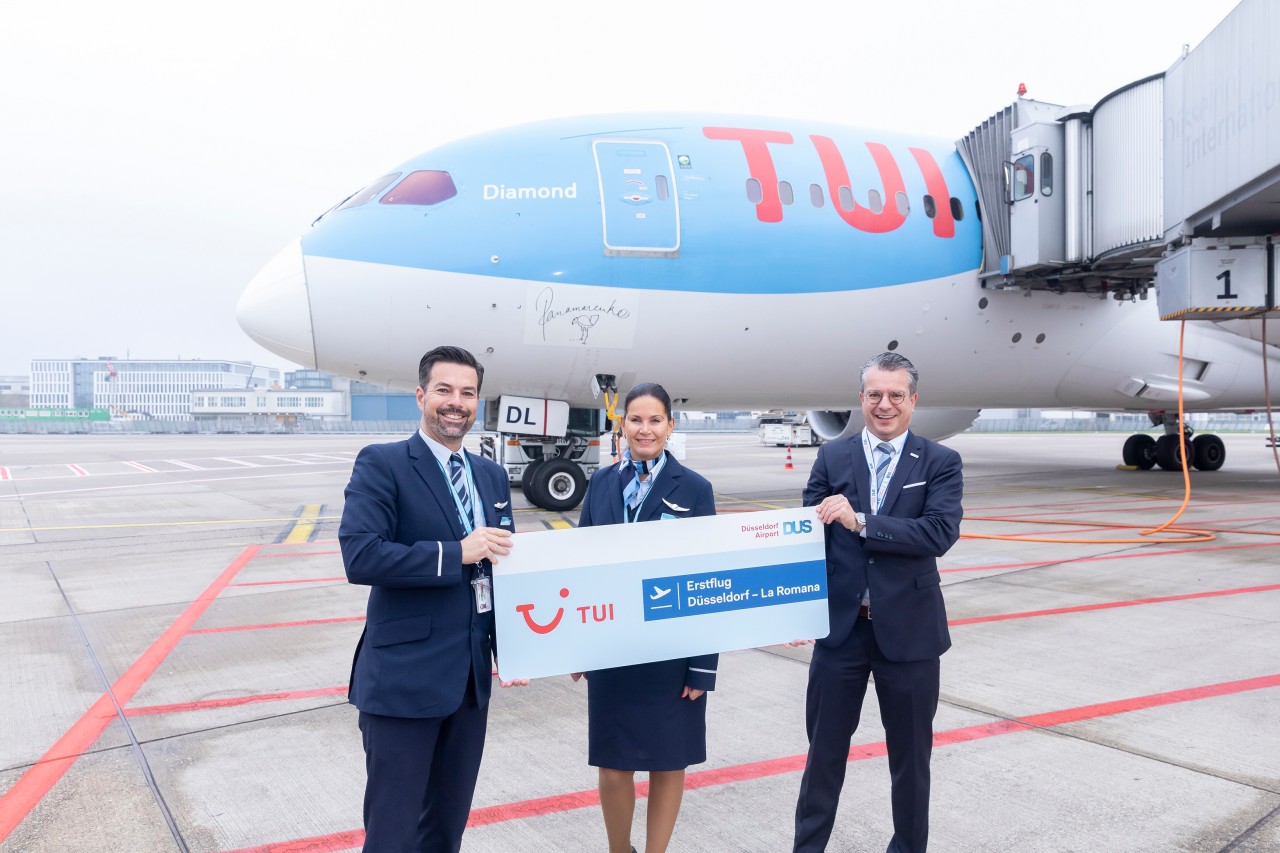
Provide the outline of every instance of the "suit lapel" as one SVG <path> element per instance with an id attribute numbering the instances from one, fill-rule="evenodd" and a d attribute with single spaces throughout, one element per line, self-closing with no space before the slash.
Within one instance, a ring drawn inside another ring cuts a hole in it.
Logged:
<path id="1" fill-rule="evenodd" d="M 593 501 L 602 507 L 599 511 L 601 517 L 597 520 L 593 519 L 593 524 L 614 524 L 623 523 L 624 519 L 622 513 L 623 500 L 622 496 L 621 467 L 618 463 L 610 464 L 604 479 L 601 484 L 604 488 L 603 499 Z M 597 514 L 597 510 L 593 508 L 593 516 Z"/>
<path id="2" fill-rule="evenodd" d="M 870 500 L 870 476 L 862 439 L 860 433 L 848 439 L 849 458 L 847 462 L 851 473 L 850 480 L 852 495 L 851 503 L 858 512 L 871 513 Z"/>
<path id="3" fill-rule="evenodd" d="M 467 536 L 460 520 L 450 485 L 446 480 L 439 464 L 430 449 L 416 432 L 408 441 L 408 450 L 414 469 L 423 481 L 428 491 L 436 501 L 440 511 L 459 541 Z"/>
<path id="4" fill-rule="evenodd" d="M 486 526 L 493 527 L 499 527 L 499 510 L 495 507 L 491 496 L 487 494 L 489 485 L 489 481 L 481 482 L 486 479 L 482 468 L 475 463 L 479 458 L 474 454 L 464 451 L 471 466 L 477 493 L 475 499 L 481 502 L 484 517 Z"/>
<path id="5" fill-rule="evenodd" d="M 887 492 L 881 507 L 880 514 L 887 514 L 891 511 L 894 503 L 904 484 L 911 481 L 912 475 L 923 459 L 925 444 L 924 440 L 911 433 L 905 442 L 901 456 L 897 463 L 892 479 L 887 485 Z"/>

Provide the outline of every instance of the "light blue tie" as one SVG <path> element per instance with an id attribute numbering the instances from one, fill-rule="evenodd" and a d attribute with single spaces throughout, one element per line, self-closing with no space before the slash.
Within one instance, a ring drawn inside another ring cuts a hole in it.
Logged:
<path id="1" fill-rule="evenodd" d="M 882 442 L 877 445 L 876 450 L 881 456 L 876 467 L 876 488 L 878 493 L 883 491 L 885 475 L 888 469 L 893 456 L 893 446 L 887 442 Z"/>
<path id="2" fill-rule="evenodd" d="M 452 486 L 460 501 L 465 515 L 469 522 L 474 523 L 474 511 L 471 497 L 467 487 L 465 469 L 461 455 L 454 452 L 450 457 L 450 474 Z"/>
<path id="3" fill-rule="evenodd" d="M 624 505 L 634 511 L 641 501 L 641 482 L 638 476 L 642 464 L 646 474 L 648 469 L 647 463 L 630 463 L 622 470 L 623 492 Z"/>

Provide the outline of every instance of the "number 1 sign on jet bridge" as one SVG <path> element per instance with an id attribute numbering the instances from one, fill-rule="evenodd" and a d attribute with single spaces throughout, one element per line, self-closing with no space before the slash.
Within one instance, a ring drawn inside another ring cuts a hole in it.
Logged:
<path id="1" fill-rule="evenodd" d="M 824 537 L 814 507 L 661 522 L 515 534 L 513 551 L 494 568 L 494 594 L 501 679 L 530 678 L 763 646 L 804 638 L 821 638 L 829 632 Z"/>

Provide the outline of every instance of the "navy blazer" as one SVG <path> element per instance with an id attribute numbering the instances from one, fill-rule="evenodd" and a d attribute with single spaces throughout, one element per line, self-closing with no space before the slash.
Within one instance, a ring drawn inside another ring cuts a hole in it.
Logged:
<path id="1" fill-rule="evenodd" d="M 664 451 L 665 462 L 642 505 L 637 521 L 644 522 L 666 519 L 716 515 L 713 492 L 710 482 L 694 471 L 682 465 L 670 452 Z M 591 479 L 585 495 L 578 527 L 624 523 L 621 466 L 616 463 L 598 469 Z M 685 685 L 697 689 L 709 691 L 714 689 L 718 654 L 689 657 Z"/>
<path id="2" fill-rule="evenodd" d="M 354 656 L 348 699 L 363 712 L 394 717 L 423 718 L 448 716 L 461 705 L 470 674 L 474 679 L 478 703 L 484 708 L 490 695 L 494 634 L 493 612 L 477 614 L 471 582 L 473 565 L 462 566 L 460 540 L 466 537 L 445 472 L 417 432 L 405 441 L 365 446 L 355 461 L 338 535 L 348 581 L 370 586 L 366 625 Z M 514 530 L 509 480 L 503 467 L 469 452 L 467 456 L 488 526 Z"/>
<path id="3" fill-rule="evenodd" d="M 825 526 L 831 631 L 821 644 L 835 647 L 844 642 L 855 623 L 863 589 L 870 589 L 871 622 L 878 645 L 889 660 L 912 661 L 938 657 L 951 646 L 936 560 L 958 540 L 962 514 L 962 463 L 958 452 L 909 433 L 879 513 L 873 515 L 869 504 L 870 474 L 860 433 L 821 446 L 803 494 L 803 505 L 811 506 L 834 494 L 844 494 L 855 510 L 866 514 L 866 538 L 837 522 Z"/>

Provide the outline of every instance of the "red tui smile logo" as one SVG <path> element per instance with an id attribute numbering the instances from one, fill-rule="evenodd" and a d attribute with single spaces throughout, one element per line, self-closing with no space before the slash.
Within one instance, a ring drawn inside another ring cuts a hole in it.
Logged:
<path id="1" fill-rule="evenodd" d="M 522 614 L 528 627 L 537 634 L 544 635 L 550 633 L 558 626 L 564 615 L 564 607 L 558 608 L 552 620 L 545 625 L 540 624 L 532 619 L 531 612 L 535 608 L 535 604 L 523 604 L 515 606 L 516 611 Z M 561 598 L 566 598 L 570 595 L 568 588 L 562 588 L 559 593 Z"/>

